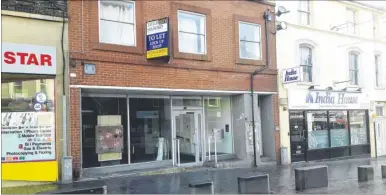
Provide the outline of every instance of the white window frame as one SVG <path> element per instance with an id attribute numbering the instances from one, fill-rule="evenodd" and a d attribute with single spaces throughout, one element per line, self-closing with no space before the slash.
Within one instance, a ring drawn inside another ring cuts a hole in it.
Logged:
<path id="1" fill-rule="evenodd" d="M 346 32 L 350 34 L 354 34 L 353 35 L 357 33 L 357 20 L 356 22 L 357 16 L 357 10 L 351 9 L 352 8 L 347 8 L 346 11 L 346 16 L 347 18 L 347 12 L 349 12 L 349 11 L 353 13 L 353 21 L 349 21 L 349 20 L 350 19 L 346 18 L 346 30 L 347 28 Z M 354 32 L 349 32 L 349 26 L 350 24 L 354 26 L 353 27 Z"/>
<path id="2" fill-rule="evenodd" d="M 300 2 L 299 0 L 298 7 L 298 16 L 299 24 L 302 25 L 311 25 L 311 10 L 310 1 L 308 0 L 301 0 Z M 301 18 L 302 18 L 301 16 L 302 14 L 306 14 L 307 16 L 307 22 L 308 20 L 307 24 L 303 24 Z M 301 3 L 305 3 L 303 2 L 307 2 L 307 10 L 302 10 L 301 7 Z"/>
<path id="3" fill-rule="evenodd" d="M 239 44 L 239 54 L 238 54 L 240 59 L 257 60 L 262 60 L 262 48 L 261 41 L 262 39 L 261 34 L 262 36 L 261 31 L 261 25 L 259 24 L 242 21 L 240 21 L 238 22 L 239 28 L 239 38 L 238 36 Z M 241 57 L 241 52 L 240 48 L 241 44 L 240 34 L 241 30 L 240 25 L 241 23 L 249 25 L 257 26 L 259 28 L 260 40 L 257 41 L 259 42 L 251 41 L 244 40 L 244 42 L 247 42 L 258 43 L 260 48 L 260 52 L 259 56 L 261 57 L 255 58 L 249 58 Z"/>
<path id="4" fill-rule="evenodd" d="M 314 69 L 314 47 L 308 44 L 299 44 L 297 50 L 298 48 L 298 54 L 299 52 L 298 59 L 299 60 L 298 62 L 299 66 L 302 70 L 302 74 L 303 82 L 307 83 L 311 83 L 315 82 Z M 309 48 L 311 52 L 310 51 L 311 59 L 311 64 L 302 64 L 301 59 L 301 48 L 304 47 Z M 311 69 L 311 81 L 305 81 L 304 75 L 305 71 L 304 72 L 304 67 L 312 68 Z"/>
<path id="5" fill-rule="evenodd" d="M 352 86 L 359 86 L 360 80 L 359 69 L 360 71 L 360 55 L 362 54 L 356 51 L 350 51 L 348 54 L 348 66 L 349 74 L 348 79 L 350 80 L 349 84 Z M 357 63 L 355 69 L 351 69 L 350 58 L 353 53 L 354 56 L 355 54 L 357 58 L 356 61 Z M 352 81 L 351 82 L 350 76 L 351 72 L 355 72 L 357 78 L 356 83 Z"/>
<path id="6" fill-rule="evenodd" d="M 103 20 L 100 15 L 101 9 L 101 5 L 100 5 L 102 0 L 98 0 L 98 24 L 99 42 L 101 43 L 108 44 L 121 45 L 135 47 L 137 46 L 136 21 L 136 3 L 135 1 L 127 0 L 109 0 L 112 1 L 119 1 L 133 4 L 133 23 L 126 23 L 124 24 L 129 24 L 134 26 L 134 31 L 133 33 L 134 37 L 133 38 L 134 44 L 130 44 L 120 43 L 119 44 L 115 43 L 103 42 L 105 41 L 101 40 L 101 22 L 99 21 Z M 109 22 L 115 22 L 122 23 L 124 22 L 115 21 L 111 21 Z"/>
<path id="7" fill-rule="evenodd" d="M 188 52 L 184 52 L 180 51 L 179 45 L 176 47 L 178 47 L 178 51 L 182 53 L 187 53 L 201 55 L 206 55 L 207 53 L 207 24 L 206 20 L 207 18 L 205 14 L 204 14 L 193 12 L 182 10 L 177 10 L 177 30 L 178 42 L 180 45 L 180 32 L 192 34 L 201 36 L 203 35 L 204 37 L 204 51 L 203 53 L 199 53 L 193 52 L 194 53 Z M 183 13 L 193 15 L 194 15 L 205 18 L 204 19 L 204 32 L 205 34 L 197 34 L 181 31 L 180 31 L 179 18 L 179 13 Z"/>

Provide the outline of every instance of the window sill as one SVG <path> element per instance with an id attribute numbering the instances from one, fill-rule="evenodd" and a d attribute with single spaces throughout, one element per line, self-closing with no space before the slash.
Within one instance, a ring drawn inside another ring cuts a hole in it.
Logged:
<path id="1" fill-rule="evenodd" d="M 262 60 L 247 59 L 243 58 L 237 58 L 236 60 L 236 64 L 243 65 L 252 65 L 259 66 L 266 65 L 266 63 Z"/>
<path id="2" fill-rule="evenodd" d="M 386 87 L 374 87 L 375 90 L 385 90 L 386 88 Z"/>
<path id="3" fill-rule="evenodd" d="M 175 52 L 174 54 L 174 58 L 181 59 L 197 60 L 200 61 L 211 61 L 211 59 L 210 55 L 206 54 L 201 54 L 187 53 L 179 52 Z"/>
<path id="4" fill-rule="evenodd" d="M 101 42 L 97 43 L 93 46 L 93 49 L 98 50 L 108 51 L 121 52 L 127 53 L 142 54 L 144 53 L 143 49 L 137 46 L 129 46 L 113 44 L 105 43 L 99 43 Z"/>
<path id="5" fill-rule="evenodd" d="M 349 85 L 346 87 L 351 88 L 363 88 L 359 85 Z"/>
<path id="6" fill-rule="evenodd" d="M 315 84 L 316 83 L 308 82 L 298 82 L 300 83 L 296 83 L 300 86 L 319 86 Z"/>

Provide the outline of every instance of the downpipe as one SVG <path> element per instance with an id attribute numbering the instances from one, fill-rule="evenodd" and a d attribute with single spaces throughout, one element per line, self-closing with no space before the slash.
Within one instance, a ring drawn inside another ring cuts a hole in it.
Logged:
<path id="1" fill-rule="evenodd" d="M 266 65 L 263 67 L 254 71 L 250 76 L 250 89 L 251 95 L 252 115 L 253 143 L 253 157 L 254 155 L 253 166 L 257 168 L 257 160 L 256 141 L 256 130 L 255 119 L 254 92 L 254 76 L 269 68 L 270 61 L 269 42 L 268 20 L 269 16 L 269 10 L 268 10 L 264 12 L 264 22 L 265 34 L 266 42 L 265 40 L 266 54 Z"/>

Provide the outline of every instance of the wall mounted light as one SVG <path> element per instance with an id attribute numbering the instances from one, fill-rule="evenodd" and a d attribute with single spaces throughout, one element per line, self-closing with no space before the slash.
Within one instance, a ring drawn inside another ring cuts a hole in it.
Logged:
<path id="1" fill-rule="evenodd" d="M 280 21 L 276 26 L 276 31 L 284 30 L 287 29 L 287 23 L 283 21 Z"/>
<path id="2" fill-rule="evenodd" d="M 288 13 L 291 11 L 286 10 L 286 8 L 282 6 L 279 6 L 277 11 L 276 14 L 279 18 L 282 14 Z"/>

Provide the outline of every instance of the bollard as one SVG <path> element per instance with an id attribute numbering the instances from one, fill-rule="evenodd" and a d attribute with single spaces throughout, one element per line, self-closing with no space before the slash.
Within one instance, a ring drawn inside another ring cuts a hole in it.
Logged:
<path id="1" fill-rule="evenodd" d="M 372 166 L 370 165 L 363 165 L 358 167 L 358 181 L 360 182 L 374 180 L 374 170 Z"/>
<path id="2" fill-rule="evenodd" d="M 304 190 L 314 188 L 328 187 L 328 167 L 324 165 L 322 166 L 316 166 L 306 167 L 296 168 L 295 171 L 295 180 L 296 190 Z"/>
<path id="3" fill-rule="evenodd" d="M 263 174 L 265 175 L 248 176 L 242 177 L 238 177 L 238 193 L 241 194 L 268 194 L 270 193 L 269 176 L 268 174 Z"/>
<path id="4" fill-rule="evenodd" d="M 382 178 L 386 178 L 386 165 L 381 165 L 381 168 Z"/>
<path id="5" fill-rule="evenodd" d="M 214 194 L 214 190 L 213 181 L 211 180 L 206 180 L 202 181 L 196 181 L 189 183 L 189 187 L 191 190 L 191 194 Z"/>

